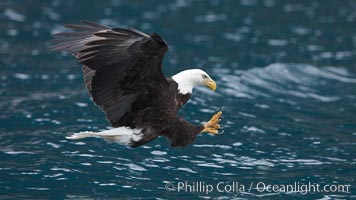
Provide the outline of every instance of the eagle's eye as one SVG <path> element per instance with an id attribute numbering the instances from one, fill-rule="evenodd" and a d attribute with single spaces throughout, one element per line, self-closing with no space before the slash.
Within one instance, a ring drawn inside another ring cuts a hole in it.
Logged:
<path id="1" fill-rule="evenodd" d="M 208 78 L 207 75 L 203 74 L 202 77 L 204 79 Z"/>

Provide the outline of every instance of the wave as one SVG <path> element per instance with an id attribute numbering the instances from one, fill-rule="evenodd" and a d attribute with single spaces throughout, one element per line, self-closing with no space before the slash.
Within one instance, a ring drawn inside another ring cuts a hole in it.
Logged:
<path id="1" fill-rule="evenodd" d="M 300 98 L 308 98 L 326 102 L 332 102 L 340 99 L 340 95 L 336 89 L 341 84 L 356 84 L 356 76 L 352 74 L 344 68 L 338 67 L 319 67 L 303 64 L 293 64 L 275 63 L 262 68 L 254 68 L 247 70 L 238 70 L 231 74 L 225 73 L 221 73 L 222 88 L 221 89 L 223 93 L 233 97 L 254 99 L 258 97 L 265 97 L 270 98 L 278 96 L 288 96 Z"/>

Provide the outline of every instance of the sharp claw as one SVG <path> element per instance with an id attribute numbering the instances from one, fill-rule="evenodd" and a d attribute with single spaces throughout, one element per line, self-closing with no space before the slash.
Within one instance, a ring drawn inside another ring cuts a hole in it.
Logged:
<path id="1" fill-rule="evenodd" d="M 220 112 L 218 111 L 222 112 L 225 108 L 223 107 L 221 107 L 216 111 Z"/>

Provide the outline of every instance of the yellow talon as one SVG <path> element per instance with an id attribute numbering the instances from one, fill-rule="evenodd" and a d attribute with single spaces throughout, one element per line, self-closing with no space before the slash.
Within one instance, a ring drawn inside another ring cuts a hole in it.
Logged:
<path id="1" fill-rule="evenodd" d="M 220 125 L 218 124 L 221 120 L 220 118 L 222 114 L 222 111 L 220 111 L 214 115 L 208 122 L 204 124 L 204 128 L 201 132 L 201 133 L 203 132 L 207 132 L 213 134 L 217 134 L 218 132 L 217 128 L 218 130 L 220 127 Z"/>

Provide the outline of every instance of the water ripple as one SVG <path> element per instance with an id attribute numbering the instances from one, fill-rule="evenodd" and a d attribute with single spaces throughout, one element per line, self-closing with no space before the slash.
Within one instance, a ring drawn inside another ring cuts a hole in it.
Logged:
<path id="1" fill-rule="evenodd" d="M 222 77 L 223 85 L 226 87 L 222 89 L 226 94 L 241 98 L 256 98 L 260 96 L 272 98 L 271 92 L 276 94 L 289 95 L 302 98 L 310 98 L 326 102 L 333 102 L 339 100 L 340 98 L 336 96 L 327 96 L 323 94 L 318 94 L 317 91 L 333 85 L 335 81 L 352 84 L 356 83 L 356 78 L 354 77 L 343 68 L 327 67 L 321 68 L 308 65 L 293 65 L 278 63 L 272 64 L 263 68 L 256 68 L 245 71 L 237 71 L 236 75 L 224 74 Z"/>

